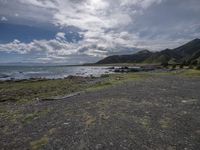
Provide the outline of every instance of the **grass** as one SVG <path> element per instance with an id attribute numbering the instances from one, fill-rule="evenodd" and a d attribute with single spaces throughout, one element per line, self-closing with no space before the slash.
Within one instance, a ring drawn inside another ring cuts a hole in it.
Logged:
<path id="1" fill-rule="evenodd" d="M 141 80 L 149 77 L 152 76 L 159 75 L 157 76 L 164 75 L 178 75 L 184 77 L 200 77 L 200 70 L 188 69 L 187 70 L 179 71 L 155 73 L 134 73 L 114 74 L 102 76 L 99 82 L 93 82 L 88 83 L 88 78 L 86 81 L 84 78 L 78 79 L 68 79 L 48 80 L 34 81 L 28 80 L 30 81 L 10 82 L 0 82 L 0 102 L 7 101 L 11 101 L 21 103 L 25 103 L 32 102 L 35 100 L 46 99 L 55 97 L 59 96 L 60 97 L 76 92 L 85 91 L 94 91 L 107 88 L 121 84 L 125 82 L 129 82 L 134 80 Z M 95 81 L 95 79 L 91 79 L 93 80 Z"/>
<path id="2" fill-rule="evenodd" d="M 3 101 L 16 101 L 25 102 L 30 100 L 39 99 L 49 98 L 55 96 L 60 96 L 68 94 L 74 92 L 78 91 L 81 89 L 85 88 L 87 85 L 85 82 L 76 80 L 70 80 L 66 79 L 60 80 L 62 79 L 58 80 L 54 80 L 36 81 L 31 81 L 11 82 L 4 82 L 0 83 L 0 102 Z"/>
<path id="3" fill-rule="evenodd" d="M 144 78 L 147 75 L 143 74 L 133 73 L 130 73 L 126 74 L 115 74 L 103 76 L 99 82 L 94 82 L 88 83 L 84 78 L 78 79 L 63 79 L 53 80 L 31 81 L 9 82 L 0 82 L 0 102 L 9 101 L 17 102 L 20 103 L 24 103 L 31 102 L 34 100 L 46 99 L 51 98 L 58 96 L 60 97 L 65 96 L 71 93 L 82 91 L 90 91 L 97 90 L 110 87 L 115 85 L 121 83 L 132 80 L 136 80 Z"/>
<path id="4" fill-rule="evenodd" d="M 146 116 L 144 117 L 139 118 L 139 121 L 138 122 L 145 128 L 149 128 L 150 124 L 150 119 Z"/>
<path id="5" fill-rule="evenodd" d="M 159 121 L 160 126 L 164 129 L 166 129 L 170 127 L 171 123 L 171 119 L 167 117 L 165 117 Z"/>
<path id="6" fill-rule="evenodd" d="M 191 77 L 200 77 L 200 70 L 190 69 L 189 69 L 185 71 L 180 75 L 184 76 Z"/>
<path id="7" fill-rule="evenodd" d="M 16 123 L 19 119 L 23 117 L 23 113 L 22 115 L 19 111 L 15 110 L 8 110 L 4 108 L 0 107 L 0 118 L 5 119 L 3 120 L 8 120 L 9 122 Z"/>
<path id="8" fill-rule="evenodd" d="M 112 74 L 106 77 L 106 78 L 107 79 L 102 82 L 100 82 L 88 88 L 87 87 L 87 91 L 94 91 L 102 89 L 107 88 L 118 85 L 123 83 L 132 81 L 141 80 L 150 76 L 150 74 L 144 73 L 126 73 L 122 74 Z"/>
<path id="9" fill-rule="evenodd" d="M 32 113 L 28 114 L 27 114 L 23 117 L 22 122 L 25 124 L 33 122 L 31 121 L 34 120 L 43 116 L 47 115 L 50 111 L 51 110 L 47 109 L 45 111 L 45 109 L 41 111 L 36 111 Z"/>
<path id="10" fill-rule="evenodd" d="M 166 72 L 152 73 L 152 75 L 156 76 L 156 75 L 160 76 L 161 75 L 165 76 L 166 75 L 175 75 L 185 77 L 200 77 L 200 70 L 192 69 L 182 69 L 184 70 L 179 70 L 175 71 L 177 70 Z"/>
<path id="11" fill-rule="evenodd" d="M 30 143 L 31 147 L 32 150 L 36 150 L 41 149 L 47 144 L 48 144 L 49 139 L 47 138 L 49 137 L 45 136 L 40 139 L 35 141 L 33 141 Z"/>
<path id="12" fill-rule="evenodd" d="M 95 85 L 90 87 L 85 90 L 88 91 L 92 91 L 101 90 L 102 89 L 111 87 L 113 84 L 114 83 L 108 82 L 102 82 L 95 84 Z"/>
<path id="13" fill-rule="evenodd" d="M 142 63 L 118 63 L 104 64 L 93 64 L 90 66 L 104 66 L 117 67 L 126 66 L 130 67 L 141 66 L 145 66 L 150 64 L 146 62 Z M 152 63 L 149 65 L 160 65 L 160 63 Z"/>
<path id="14" fill-rule="evenodd" d="M 0 107 L 0 118 L 11 123 L 21 123 L 26 124 L 30 123 L 34 120 L 45 116 L 52 111 L 49 109 L 45 109 L 38 111 L 31 112 L 29 113 L 24 113 L 23 111 L 13 110 L 15 109 L 11 110 L 13 109 L 8 109 L 5 107 Z"/>

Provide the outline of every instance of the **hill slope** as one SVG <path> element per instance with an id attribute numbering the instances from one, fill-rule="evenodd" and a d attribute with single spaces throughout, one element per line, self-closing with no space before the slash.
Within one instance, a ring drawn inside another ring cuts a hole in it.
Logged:
<path id="1" fill-rule="evenodd" d="M 107 57 L 99 61 L 97 64 L 104 64 L 123 63 L 163 63 L 167 62 L 172 63 L 180 63 L 184 62 L 184 61 L 188 63 L 195 62 L 200 62 L 200 39 L 195 39 L 177 48 L 173 49 L 168 49 L 158 52 L 151 52 L 147 50 L 141 51 L 137 53 L 129 55 L 116 55 Z"/>
<path id="2" fill-rule="evenodd" d="M 152 55 L 152 53 L 150 51 L 146 50 L 142 51 L 141 51 L 135 54 L 129 55 L 116 55 L 110 56 L 104 59 L 99 61 L 98 64 L 102 64 L 117 63 L 135 63 L 142 62 L 144 61 Z"/>

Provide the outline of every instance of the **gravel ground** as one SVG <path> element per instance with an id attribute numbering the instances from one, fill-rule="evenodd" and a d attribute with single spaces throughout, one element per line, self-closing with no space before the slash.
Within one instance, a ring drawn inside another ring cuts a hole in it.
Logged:
<path id="1" fill-rule="evenodd" d="M 50 101 L 43 101 L 27 104 L 19 104 L 8 102 L 0 104 L 1 111 L 0 126 L 0 149 L 17 149 L 21 150 L 26 149 L 44 149 L 51 150 L 56 149 L 65 150 L 119 150 L 126 149 L 137 150 L 197 150 L 200 146 L 200 78 L 190 78 L 175 76 L 169 76 L 157 76 L 145 79 L 142 81 L 134 81 L 96 91 L 82 93 L 72 97 L 60 100 Z"/>

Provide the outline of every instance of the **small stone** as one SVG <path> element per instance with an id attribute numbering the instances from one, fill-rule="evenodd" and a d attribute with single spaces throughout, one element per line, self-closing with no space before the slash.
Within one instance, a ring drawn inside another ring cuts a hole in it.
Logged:
<path id="1" fill-rule="evenodd" d="M 67 125 L 71 124 L 67 122 L 65 123 L 63 124 L 65 125 Z"/>
<path id="2" fill-rule="evenodd" d="M 94 147 L 98 150 L 101 149 L 103 147 L 102 144 L 98 144 Z"/>
<path id="3" fill-rule="evenodd" d="M 123 140 L 124 143 L 128 142 L 126 141 L 128 140 Z"/>

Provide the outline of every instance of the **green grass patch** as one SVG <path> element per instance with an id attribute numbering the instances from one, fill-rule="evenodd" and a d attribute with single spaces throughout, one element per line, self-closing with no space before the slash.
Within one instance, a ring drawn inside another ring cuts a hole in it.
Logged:
<path id="1" fill-rule="evenodd" d="M 33 140 L 30 144 L 32 150 L 37 150 L 42 149 L 47 143 L 48 145 L 49 140 L 50 139 L 46 136 L 42 137 L 41 139 L 34 141 Z"/>
<path id="2" fill-rule="evenodd" d="M 72 80 L 64 79 L 62 80 L 55 80 L 35 81 L 31 81 L 11 82 L 4 82 L 0 83 L 0 102 L 7 101 L 18 101 L 22 103 L 25 102 L 32 100 L 42 99 L 49 98 L 56 96 L 60 96 L 75 92 L 80 90 L 83 89 L 88 86 L 86 82 L 84 82 L 77 80 Z"/>
<path id="3" fill-rule="evenodd" d="M 151 73 L 153 76 L 160 76 L 175 75 L 185 77 L 200 77 L 200 70 L 192 69 L 183 69 L 181 70 L 177 70 L 165 72 Z"/>
<path id="4" fill-rule="evenodd" d="M 187 69 L 187 70 L 181 73 L 180 75 L 190 77 L 200 77 L 200 70 L 191 69 Z"/>
<path id="5" fill-rule="evenodd" d="M 0 107 L 0 118 L 7 121 L 11 123 L 21 123 L 25 124 L 30 123 L 34 120 L 44 116 L 48 114 L 51 110 L 52 109 L 45 109 L 38 111 L 31 112 L 29 113 L 25 113 L 22 111 L 9 109 L 5 107 L 5 108 Z"/>
<path id="6" fill-rule="evenodd" d="M 0 118 L 6 120 L 10 122 L 15 123 L 21 118 L 23 117 L 23 113 L 22 115 L 19 111 L 15 110 L 16 111 L 12 110 L 8 110 L 4 108 L 0 108 Z"/>
<path id="7" fill-rule="evenodd" d="M 87 89 L 87 91 L 94 91 L 107 88 L 121 84 L 123 84 L 123 83 L 132 81 L 141 80 L 145 78 L 150 77 L 150 74 L 146 73 L 123 73 L 125 74 L 121 73 L 123 74 L 111 74 L 106 76 L 106 80 L 104 80 L 100 82 L 99 82 L 92 86 Z"/>
<path id="8" fill-rule="evenodd" d="M 170 127 L 171 125 L 171 119 L 167 117 L 165 117 L 159 121 L 160 126 L 164 129 L 166 129 Z"/>

